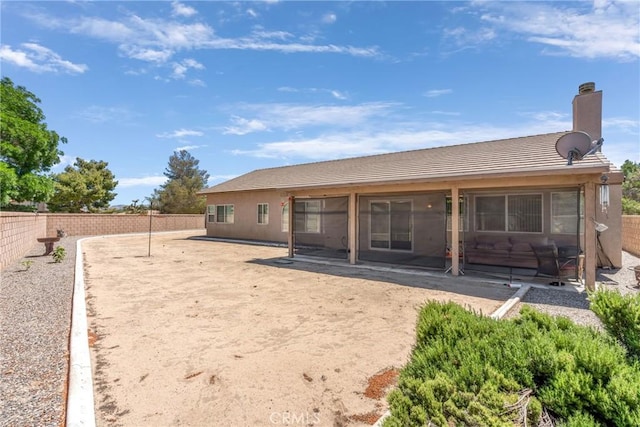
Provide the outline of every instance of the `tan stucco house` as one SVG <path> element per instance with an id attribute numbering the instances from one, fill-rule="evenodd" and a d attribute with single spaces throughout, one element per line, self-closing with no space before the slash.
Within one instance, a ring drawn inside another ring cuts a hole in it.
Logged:
<path id="1" fill-rule="evenodd" d="M 537 260 L 531 247 L 551 244 L 570 253 L 584 255 L 584 278 L 587 286 L 594 287 L 597 266 L 621 267 L 621 174 L 600 151 L 570 165 L 556 151 L 556 143 L 566 132 L 538 135 L 256 170 L 201 191 L 207 198 L 206 226 L 209 237 L 288 243 L 290 257 L 299 254 L 345 259 L 352 263 L 370 261 L 446 270 L 457 276 L 466 267 L 487 265 L 536 271 Z M 574 131 L 585 131 L 594 140 L 601 138 L 602 93 L 591 83 L 582 85 L 573 102 Z M 602 232 L 595 230 L 600 223 L 609 228 Z"/>

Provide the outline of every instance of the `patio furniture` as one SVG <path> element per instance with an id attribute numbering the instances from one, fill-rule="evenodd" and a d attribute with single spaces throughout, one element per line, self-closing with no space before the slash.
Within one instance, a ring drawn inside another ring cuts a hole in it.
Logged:
<path id="1" fill-rule="evenodd" d="M 37 238 L 37 242 L 44 243 L 45 247 L 45 253 L 42 255 L 48 255 L 52 252 L 53 252 L 54 243 L 59 241 L 61 237 L 46 237 L 42 238 Z"/>
<path id="2" fill-rule="evenodd" d="M 564 285 L 561 278 L 575 277 L 576 271 L 577 254 L 565 257 L 560 257 L 559 255 L 558 248 L 554 245 L 543 245 L 541 246 L 534 246 L 532 247 L 538 262 L 536 276 L 546 276 L 554 278 L 558 280 L 550 283 L 551 285 L 558 286 Z"/>

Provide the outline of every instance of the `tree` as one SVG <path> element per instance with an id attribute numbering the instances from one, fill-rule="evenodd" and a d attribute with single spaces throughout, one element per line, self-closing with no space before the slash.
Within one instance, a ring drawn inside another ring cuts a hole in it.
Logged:
<path id="1" fill-rule="evenodd" d="M 45 116 L 38 106 L 41 100 L 22 86 L 15 86 L 7 76 L 1 80 L 0 99 L 0 205 L 4 206 L 13 200 L 18 202 L 27 201 L 32 201 L 36 202 L 45 201 L 53 194 L 54 185 L 52 179 L 42 174 L 49 171 L 51 167 L 58 163 L 63 152 L 58 149 L 58 144 L 67 142 L 66 138 L 60 136 L 54 131 L 48 129 L 45 121 Z"/>
<path id="2" fill-rule="evenodd" d="M 627 159 L 623 164 L 621 168 L 624 175 L 624 181 L 622 185 L 622 206 L 623 214 L 630 215 L 640 215 L 640 162 L 633 162 Z"/>
<path id="3" fill-rule="evenodd" d="M 206 202 L 202 196 L 196 194 L 204 188 L 207 182 L 209 175 L 206 170 L 199 170 L 199 160 L 195 159 L 190 153 L 184 150 L 173 153 L 169 160 L 169 164 L 164 173 L 169 180 L 159 188 L 161 189 L 156 189 L 153 195 L 148 199 L 155 205 L 159 205 L 161 213 L 204 213 Z"/>
<path id="4" fill-rule="evenodd" d="M 103 208 L 107 208 L 116 195 L 112 190 L 117 186 L 113 173 L 108 168 L 108 163 L 103 161 L 77 159 L 73 166 L 67 166 L 63 172 L 53 175 L 55 182 L 55 192 L 48 204 L 49 209 L 54 212 L 80 212 L 84 211 L 95 212 Z"/>

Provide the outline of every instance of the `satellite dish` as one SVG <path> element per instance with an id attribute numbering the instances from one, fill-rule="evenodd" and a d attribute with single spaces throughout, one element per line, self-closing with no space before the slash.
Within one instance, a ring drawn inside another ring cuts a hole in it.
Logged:
<path id="1" fill-rule="evenodd" d="M 581 160 L 586 156 L 594 153 L 601 147 L 604 140 L 602 137 L 597 141 L 592 141 L 591 137 L 586 132 L 578 131 L 574 131 L 561 136 L 557 141 L 555 146 L 556 150 L 561 157 L 567 159 L 567 165 L 572 165 L 574 160 Z"/>

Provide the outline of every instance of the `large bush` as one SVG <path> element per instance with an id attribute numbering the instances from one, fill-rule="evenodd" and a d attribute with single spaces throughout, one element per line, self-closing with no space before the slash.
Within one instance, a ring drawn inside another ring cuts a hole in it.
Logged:
<path id="1" fill-rule="evenodd" d="M 400 373 L 398 388 L 389 394 L 391 416 L 385 420 L 385 427 L 422 425 L 499 426 L 526 425 L 537 425 L 541 419 L 552 417 L 568 426 L 610 425 L 621 426 L 640 425 L 640 365 L 627 363 L 624 349 L 613 339 L 592 329 L 578 326 L 565 318 L 552 318 L 525 306 L 517 320 L 498 321 L 469 312 L 454 304 L 427 303 L 420 312 L 417 327 L 417 341 L 410 360 Z"/>
<path id="2" fill-rule="evenodd" d="M 590 294 L 591 305 L 591 309 L 596 313 L 603 323 L 606 330 L 622 344 L 627 350 L 630 358 L 640 362 L 640 294 L 622 296 L 618 291 L 610 290 L 601 290 L 591 295 Z"/>

